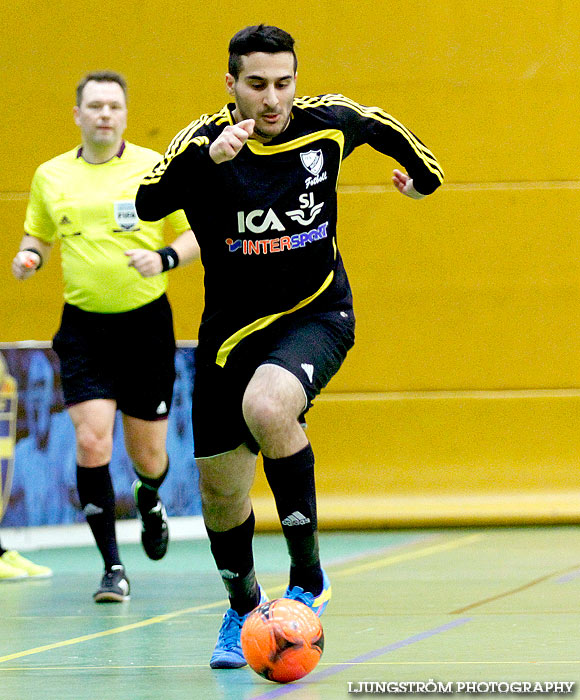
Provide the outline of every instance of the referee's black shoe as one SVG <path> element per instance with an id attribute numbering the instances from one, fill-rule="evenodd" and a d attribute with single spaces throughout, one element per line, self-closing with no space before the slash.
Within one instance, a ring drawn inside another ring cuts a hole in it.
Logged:
<path id="1" fill-rule="evenodd" d="M 116 602 L 124 602 L 130 600 L 130 584 L 123 565 L 113 565 L 110 570 L 105 570 L 100 586 L 93 596 L 95 603 Z"/>
<path id="2" fill-rule="evenodd" d="M 157 494 L 155 504 L 150 508 L 150 503 L 146 504 L 146 500 L 140 495 L 148 490 L 150 495 L 151 491 L 144 486 L 140 480 L 136 480 L 133 485 L 133 491 L 138 513 L 142 523 L 141 541 L 145 552 L 150 559 L 157 560 L 163 558 L 167 551 L 169 539 L 169 531 L 166 510 Z"/>

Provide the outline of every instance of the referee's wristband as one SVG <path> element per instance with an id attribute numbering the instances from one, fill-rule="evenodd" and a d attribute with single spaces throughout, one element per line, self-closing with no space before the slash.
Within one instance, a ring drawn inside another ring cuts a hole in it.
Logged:
<path id="1" fill-rule="evenodd" d="M 163 248 L 156 251 L 160 256 L 162 263 L 162 273 L 172 269 L 176 268 L 179 264 L 179 257 L 176 251 L 172 247 L 168 246 Z"/>
<path id="2" fill-rule="evenodd" d="M 38 270 L 42 267 L 43 263 L 43 257 L 40 251 L 37 249 L 33 247 L 28 247 L 30 248 L 24 248 L 22 252 L 26 251 L 35 253 L 39 258 L 39 262 L 35 269 Z"/>

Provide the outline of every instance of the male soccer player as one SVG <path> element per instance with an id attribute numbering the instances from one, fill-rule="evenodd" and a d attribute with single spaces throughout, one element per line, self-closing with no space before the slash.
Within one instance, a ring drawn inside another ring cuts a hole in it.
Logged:
<path id="1" fill-rule="evenodd" d="M 393 181 L 399 192 L 418 200 L 440 186 L 444 176 L 434 156 L 414 134 L 380 108 L 366 107 L 338 94 L 295 99 L 297 61 L 292 36 L 279 28 L 261 25 L 243 29 L 231 39 L 226 87 L 234 102 L 193 122 L 176 136 L 162 159 L 138 190 L 136 202 L 139 217 L 153 221 L 183 207 L 198 237 L 205 274 L 205 307 L 199 332 L 193 400 L 194 446 L 199 469 L 203 512 L 213 555 L 229 596 L 231 608 L 225 614 L 210 665 L 214 668 L 233 668 L 245 665 L 239 634 L 247 614 L 259 603 L 262 593 L 255 576 L 252 549 L 254 517 L 249 496 L 258 452 L 262 452 L 266 476 L 272 489 L 290 557 L 290 581 L 285 596 L 303 601 L 320 615 L 330 599 L 331 587 L 319 559 L 313 453 L 301 423 L 313 400 L 339 368 L 355 339 L 351 292 L 336 242 L 337 182 L 342 159 L 363 143 L 395 158 L 407 171 L 394 170 Z"/>
<path id="2" fill-rule="evenodd" d="M 78 85 L 74 118 L 81 131 L 82 145 L 41 165 L 34 175 L 24 228 L 25 233 L 12 265 L 14 277 L 24 280 L 40 269 L 57 237 L 61 245 L 65 303 L 61 323 L 52 345 L 59 356 L 65 401 L 76 431 L 77 483 L 80 502 L 104 562 L 104 576 L 94 596 L 95 602 L 122 602 L 130 597 L 130 586 L 118 549 L 115 532 L 115 499 L 109 469 L 116 409 L 122 410 L 127 451 L 139 476 L 134 486 L 137 508 L 142 520 L 142 544 L 150 559 L 163 558 L 168 544 L 167 518 L 158 491 L 169 469 L 166 447 L 167 421 L 173 392 L 175 344 L 171 309 L 166 296 L 167 280 L 161 273 L 196 258 L 198 245 L 182 210 L 168 217 L 178 236 L 169 248 L 163 245 L 163 221 L 148 224 L 137 217 L 134 199 L 140 181 L 160 158 L 157 152 L 131 144 L 122 138 L 127 124 L 127 89 L 123 76 L 109 70 L 87 74 Z"/>

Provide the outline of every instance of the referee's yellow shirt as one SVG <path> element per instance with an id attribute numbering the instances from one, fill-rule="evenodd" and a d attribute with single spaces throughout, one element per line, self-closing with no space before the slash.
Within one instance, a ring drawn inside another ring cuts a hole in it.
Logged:
<path id="1" fill-rule="evenodd" d="M 24 227 L 26 233 L 50 244 L 60 238 L 65 301 L 86 311 L 105 313 L 118 313 L 138 308 L 160 297 L 167 288 L 167 274 L 144 278 L 134 269 L 129 267 L 124 251 L 134 248 L 157 249 L 165 245 L 163 235 L 164 220 L 146 223 L 137 217 L 134 201 L 139 184 L 162 156 L 154 151 L 125 142 L 116 157 L 102 164 L 90 164 L 83 159 L 79 147 L 39 165 L 33 178 Z M 190 228 L 183 210 L 167 217 L 177 235 Z"/>

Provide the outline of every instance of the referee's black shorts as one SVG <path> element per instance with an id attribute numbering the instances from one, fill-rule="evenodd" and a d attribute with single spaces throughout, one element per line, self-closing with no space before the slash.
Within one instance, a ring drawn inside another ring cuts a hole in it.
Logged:
<path id="1" fill-rule="evenodd" d="M 59 357 L 65 405 L 69 406 L 93 399 L 113 399 L 124 414 L 149 421 L 166 419 L 171 405 L 175 375 L 174 357 L 175 347 L 172 312 L 165 294 L 156 300 L 139 308 L 126 312 L 109 314 L 88 312 L 65 303 L 60 327 L 53 340 L 53 347 Z"/>
<path id="2" fill-rule="evenodd" d="M 196 351 L 196 365 L 193 395 L 192 415 L 195 457 L 200 458 L 214 456 L 228 452 L 244 444 L 257 455 L 260 448 L 243 420 L 242 401 L 245 390 L 257 367 L 264 364 L 275 364 L 291 372 L 301 382 L 305 395 L 305 414 L 314 399 L 339 369 L 354 342 L 355 319 L 351 308 L 309 314 L 290 315 L 277 321 L 270 326 L 247 337 L 233 350 L 223 368 L 215 364 L 215 357 L 205 357 L 201 340 Z"/>

